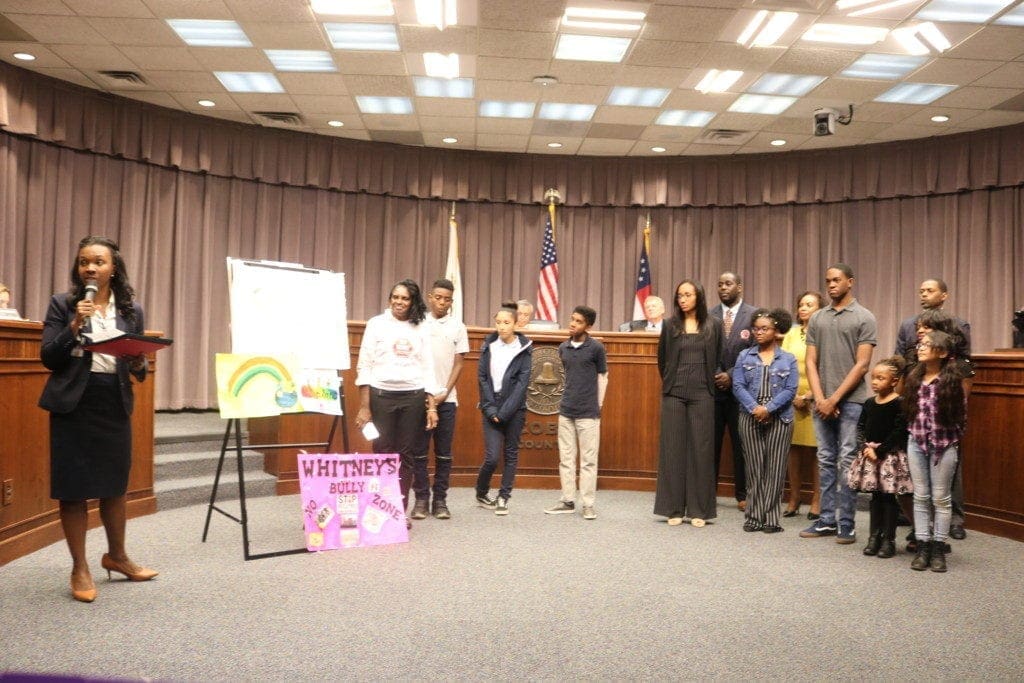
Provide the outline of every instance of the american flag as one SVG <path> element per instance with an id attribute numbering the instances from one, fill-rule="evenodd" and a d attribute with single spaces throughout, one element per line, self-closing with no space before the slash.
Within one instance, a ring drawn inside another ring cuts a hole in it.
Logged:
<path id="1" fill-rule="evenodd" d="M 633 312 L 633 320 L 642 320 L 646 318 L 645 312 L 643 306 L 646 299 L 651 293 L 652 286 L 651 277 L 649 255 L 649 240 L 650 230 L 648 226 L 644 231 L 644 236 L 640 258 L 637 278 Z"/>
<path id="2" fill-rule="evenodd" d="M 558 264 L 556 248 L 553 236 L 554 205 L 551 205 L 545 229 L 541 257 L 538 288 L 536 316 L 537 320 L 557 321 L 558 303 Z"/>

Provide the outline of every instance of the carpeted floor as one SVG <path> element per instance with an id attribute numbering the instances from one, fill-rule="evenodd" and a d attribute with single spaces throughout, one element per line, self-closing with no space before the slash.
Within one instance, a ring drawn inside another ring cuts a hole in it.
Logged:
<path id="1" fill-rule="evenodd" d="M 97 677 L 176 680 L 583 679 L 982 679 L 1019 680 L 1024 677 L 1022 587 L 1023 544 L 972 532 L 954 546 L 949 573 L 913 572 L 905 552 L 888 561 L 861 556 L 862 543 L 841 547 L 831 539 L 799 539 L 796 532 L 807 520 L 789 520 L 784 534 L 743 533 L 740 513 L 722 498 L 718 522 L 704 528 L 670 527 L 651 515 L 651 493 L 600 491 L 597 521 L 541 513 L 558 495 L 551 491 L 516 491 L 506 519 L 475 507 L 470 489 L 451 491 L 452 521 L 417 521 L 410 544 L 243 561 L 239 526 L 215 514 L 208 544 L 199 542 L 206 506 L 175 509 L 129 522 L 132 556 L 162 572 L 154 582 L 135 584 L 100 576 L 99 559 L 105 548 L 101 529 L 90 532 L 89 547 L 100 597 L 92 604 L 73 603 L 68 592 L 69 559 L 61 542 L 0 568 L 0 671 L 65 673 Z M 253 553 L 285 549 L 302 545 L 297 496 L 250 500 Z"/>

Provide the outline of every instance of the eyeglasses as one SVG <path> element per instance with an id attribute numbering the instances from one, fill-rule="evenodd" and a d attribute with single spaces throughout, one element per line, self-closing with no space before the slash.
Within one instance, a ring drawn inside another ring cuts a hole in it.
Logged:
<path id="1" fill-rule="evenodd" d="M 752 329 L 755 334 L 767 333 L 775 331 L 775 327 L 769 327 L 764 326 L 760 327 L 753 327 Z"/>
<path id="2" fill-rule="evenodd" d="M 932 344 L 929 342 L 921 342 L 917 344 L 916 348 L 919 350 L 930 348 L 932 348 Z"/>

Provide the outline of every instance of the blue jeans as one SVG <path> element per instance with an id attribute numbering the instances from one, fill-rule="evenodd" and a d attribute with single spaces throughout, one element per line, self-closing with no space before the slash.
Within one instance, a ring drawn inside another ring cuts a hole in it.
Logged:
<path id="1" fill-rule="evenodd" d="M 438 420 L 435 430 L 424 430 L 420 451 L 415 455 L 413 488 L 417 500 L 430 501 L 430 484 L 428 471 L 430 442 L 434 441 L 435 475 L 433 490 L 434 501 L 445 501 L 449 486 L 452 463 L 452 446 L 455 427 L 456 403 L 444 402 L 437 406 Z"/>
<path id="2" fill-rule="evenodd" d="M 947 539 L 952 517 L 952 502 L 951 489 L 958 462 L 958 449 L 956 445 L 951 446 L 944 450 L 937 463 L 924 452 L 913 437 L 909 437 L 907 450 L 909 466 L 914 487 L 913 491 L 915 535 L 917 540 L 943 542 Z M 930 533 L 932 512 L 934 506 L 934 530 Z"/>
<path id="3" fill-rule="evenodd" d="M 852 531 L 855 527 L 856 492 L 849 489 L 846 474 L 855 455 L 857 426 L 863 406 L 859 403 L 843 402 L 839 404 L 840 415 L 836 418 L 823 419 L 814 413 L 813 421 L 818 448 L 817 452 L 821 495 L 820 508 L 821 512 L 820 523 L 832 525 L 837 523 Z"/>
<path id="4" fill-rule="evenodd" d="M 476 495 L 486 496 L 490 489 L 491 477 L 496 469 L 500 455 L 504 459 L 499 497 L 510 498 L 514 483 L 518 460 L 519 443 L 525 420 L 526 411 L 525 407 L 515 413 L 508 422 L 496 424 L 483 415 L 483 428 L 485 447 L 484 461 L 480 469 L 476 485 Z"/>

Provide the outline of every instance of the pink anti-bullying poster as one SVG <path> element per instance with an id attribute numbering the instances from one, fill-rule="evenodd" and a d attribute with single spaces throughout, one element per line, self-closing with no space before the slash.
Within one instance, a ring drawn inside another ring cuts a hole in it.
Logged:
<path id="1" fill-rule="evenodd" d="M 398 478 L 399 458 L 398 454 L 298 454 L 298 467 L 305 536 L 308 550 L 318 551 L 408 542 L 408 534 Z"/>

